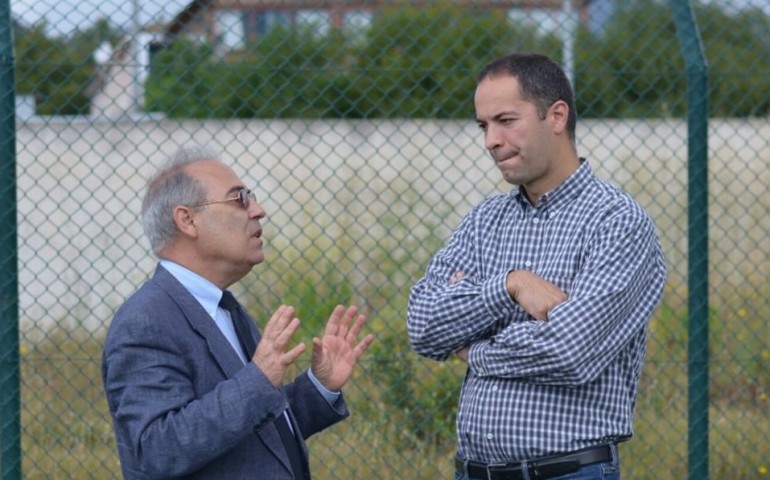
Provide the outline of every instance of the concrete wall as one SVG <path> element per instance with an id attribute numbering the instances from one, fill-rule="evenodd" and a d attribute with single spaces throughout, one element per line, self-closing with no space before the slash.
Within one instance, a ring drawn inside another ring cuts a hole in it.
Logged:
<path id="1" fill-rule="evenodd" d="M 20 312 L 23 333 L 27 339 L 57 323 L 82 326 L 98 333 L 108 324 L 115 309 L 151 272 L 155 263 L 136 219 L 146 179 L 177 147 L 200 142 L 218 148 L 246 182 L 253 187 L 269 215 L 264 234 L 268 246 L 308 240 L 308 230 L 333 237 L 344 226 L 351 235 L 362 234 L 361 251 L 389 232 L 382 219 L 390 215 L 409 216 L 426 224 L 439 224 L 447 234 L 470 207 L 492 193 L 509 189 L 482 148 L 481 134 L 473 122 L 407 121 L 295 121 L 273 120 L 189 121 L 151 120 L 95 121 L 82 118 L 37 118 L 17 123 Z M 765 120 L 711 121 L 709 142 L 712 262 L 720 280 L 735 283 L 767 266 L 770 255 L 770 193 L 770 124 Z M 628 190 L 648 209 L 660 230 L 674 282 L 686 276 L 686 124 L 673 120 L 644 121 L 582 121 L 578 126 L 579 154 L 586 156 L 597 173 Z"/>

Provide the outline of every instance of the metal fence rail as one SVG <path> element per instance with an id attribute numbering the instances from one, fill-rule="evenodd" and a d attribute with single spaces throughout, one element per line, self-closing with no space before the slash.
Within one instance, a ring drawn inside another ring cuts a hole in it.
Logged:
<path id="1" fill-rule="evenodd" d="M 349 300 L 364 307 L 377 340 L 346 393 L 353 418 L 309 440 L 314 478 L 452 478 L 456 401 L 464 371 L 461 362 L 435 363 L 416 357 L 406 342 L 405 311 L 409 287 L 421 276 L 427 261 L 471 207 L 487 196 L 508 188 L 486 155 L 473 115 L 474 78 L 485 63 L 512 50 L 537 50 L 559 59 L 574 80 L 578 106 L 578 151 L 599 175 L 629 191 L 651 214 L 659 230 L 670 273 L 663 301 L 652 321 L 647 356 L 636 412 L 634 439 L 620 446 L 624 479 L 770 478 L 770 241 L 770 66 L 770 10 L 724 2 L 624 0 L 502 2 L 496 1 L 245 1 L 133 2 L 0 1 L 0 431 L 0 478 L 117 478 L 121 474 L 99 371 L 103 337 L 117 307 L 151 274 L 154 264 L 137 218 L 146 178 L 177 147 L 202 142 L 222 151 L 237 173 L 253 186 L 269 215 L 265 227 L 268 259 L 237 285 L 237 294 L 261 323 L 280 302 L 294 304 L 303 320 L 302 341 L 316 334 L 330 305 Z"/>
<path id="2" fill-rule="evenodd" d="M 687 72 L 688 130 L 688 337 L 688 479 L 708 478 L 708 406 L 709 402 L 708 381 L 708 209 L 708 164 L 707 160 L 708 118 L 708 72 L 705 54 L 692 9 L 685 2 L 670 1 L 673 11 Z"/>

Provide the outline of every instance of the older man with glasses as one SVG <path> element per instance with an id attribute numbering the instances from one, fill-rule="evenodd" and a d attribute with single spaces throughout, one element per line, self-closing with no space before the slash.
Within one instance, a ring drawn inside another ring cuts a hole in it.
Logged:
<path id="1" fill-rule="evenodd" d="M 153 251 L 160 260 L 153 277 L 126 301 L 116 313 L 105 342 L 102 369 L 104 386 L 115 430 L 122 471 L 126 479 L 170 478 L 203 479 L 244 478 L 282 480 L 311 479 L 304 439 L 350 415 L 340 390 L 351 376 L 358 359 L 373 341 L 372 334 L 358 340 L 366 320 L 354 306 L 337 306 L 331 314 L 322 337 L 313 339 L 311 367 L 290 383 L 284 383 L 285 372 L 305 350 L 305 344 L 289 345 L 300 324 L 293 307 L 283 304 L 272 314 L 261 333 L 227 288 L 245 276 L 256 265 L 264 261 L 262 220 L 267 213 L 229 167 L 207 148 L 181 149 L 149 182 L 140 217 Z"/>

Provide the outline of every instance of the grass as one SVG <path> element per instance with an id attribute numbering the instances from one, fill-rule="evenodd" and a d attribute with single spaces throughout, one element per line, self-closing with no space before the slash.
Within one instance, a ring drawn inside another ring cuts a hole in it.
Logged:
<path id="1" fill-rule="evenodd" d="M 241 296 L 261 320 L 283 299 L 292 298 L 304 323 L 299 338 L 308 342 L 321 326 L 337 298 L 363 306 L 370 319 L 368 328 L 378 336 L 346 391 L 353 417 L 309 439 L 312 469 L 317 480 L 345 478 L 389 479 L 402 478 L 429 479 L 452 478 L 454 446 L 453 415 L 464 366 L 458 362 L 437 363 L 418 358 L 409 350 L 404 329 L 405 293 L 425 263 L 414 259 L 435 250 L 437 238 L 419 241 L 400 235 L 396 227 L 389 238 L 374 245 L 344 239 L 333 245 L 314 240 L 274 261 L 270 270 L 255 272 L 243 281 Z M 72 478 L 119 478 L 120 470 L 100 375 L 101 333 L 93 336 L 83 329 L 59 327 L 37 343 L 23 343 L 21 352 L 22 404 L 22 469 L 25 479 Z M 709 323 L 711 338 L 709 433 L 709 467 L 712 478 L 770 479 L 770 332 L 765 325 L 770 317 L 770 286 L 763 277 L 747 277 L 743 287 L 722 286 L 713 294 Z M 620 447 L 624 480 L 687 478 L 687 328 L 686 293 L 681 285 L 670 284 L 651 324 L 648 353 L 637 406 L 634 438 Z M 355 262 L 339 262 L 338 258 L 361 258 Z M 299 368 L 304 368 L 310 359 L 306 353 Z M 403 257 L 388 257 L 388 252 L 402 252 Z"/>
<path id="2" fill-rule="evenodd" d="M 119 467 L 107 407 L 102 393 L 99 367 L 102 339 L 63 330 L 53 331 L 41 344 L 23 347 L 21 368 L 22 380 L 22 470 L 26 479 L 69 478 L 119 478 Z M 428 441 L 419 437 L 417 429 L 404 427 L 404 412 L 401 406 L 385 403 L 384 385 L 378 382 L 376 356 L 369 356 L 346 391 L 353 417 L 310 439 L 312 469 L 316 479 L 357 478 L 416 478 L 420 479 L 451 478 L 454 443 L 451 432 Z M 710 421 L 710 471 L 714 478 L 747 479 L 770 479 L 770 403 L 767 398 L 769 357 L 760 351 L 758 360 L 739 339 L 749 340 L 748 347 L 763 345 L 757 339 L 762 319 L 744 322 L 729 321 L 721 332 L 733 340 L 717 342 L 725 349 L 711 358 L 727 361 L 727 365 L 712 366 Z M 674 308 L 661 308 L 654 320 L 635 422 L 636 436 L 620 448 L 625 479 L 679 479 L 687 477 L 687 368 L 683 340 L 677 329 L 686 319 Z M 450 364 L 439 364 L 410 356 L 402 359 L 417 369 L 414 374 L 421 385 L 429 374 L 455 375 L 459 381 L 463 371 Z M 396 330 L 404 327 L 393 317 L 386 321 Z M 412 394 L 422 396 L 431 394 L 418 388 Z"/>
<path id="3" fill-rule="evenodd" d="M 101 339 L 78 337 L 74 332 L 54 331 L 41 343 L 33 347 L 22 347 L 21 369 L 22 435 L 22 471 L 26 479 L 73 478 L 119 478 L 119 465 L 105 397 L 102 392 L 100 371 Z"/>

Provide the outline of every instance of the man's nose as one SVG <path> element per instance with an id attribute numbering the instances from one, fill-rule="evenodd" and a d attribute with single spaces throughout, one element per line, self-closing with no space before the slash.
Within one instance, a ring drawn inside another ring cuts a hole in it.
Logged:
<path id="1" fill-rule="evenodd" d="M 492 150 L 501 146 L 502 140 L 499 129 L 492 125 L 488 125 L 484 135 L 485 146 L 488 150 Z"/>
<path id="2" fill-rule="evenodd" d="M 250 218 L 254 218 L 261 219 L 266 217 L 266 212 L 258 201 L 252 200 L 249 204 L 248 212 Z"/>

